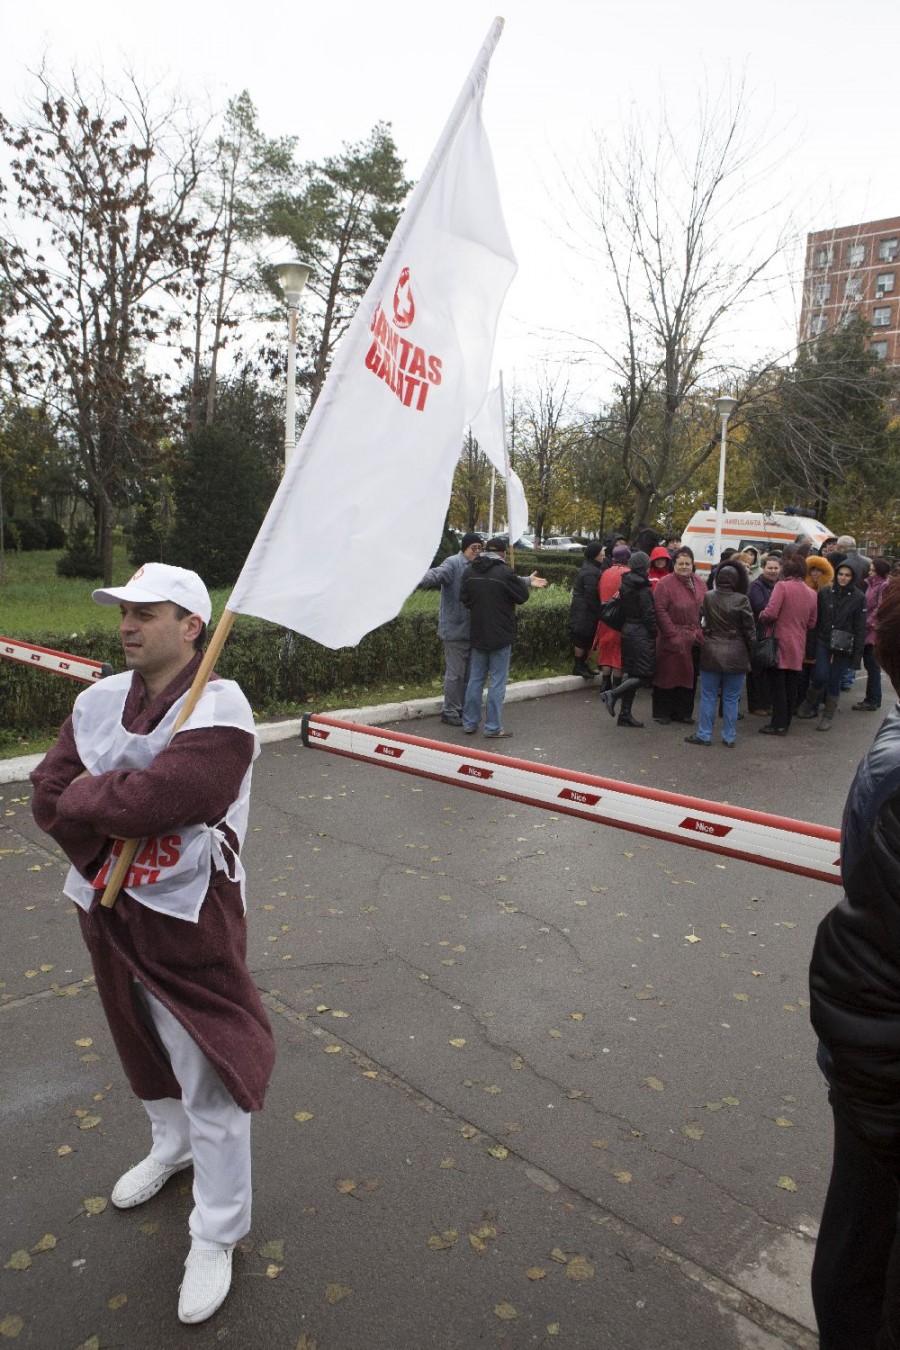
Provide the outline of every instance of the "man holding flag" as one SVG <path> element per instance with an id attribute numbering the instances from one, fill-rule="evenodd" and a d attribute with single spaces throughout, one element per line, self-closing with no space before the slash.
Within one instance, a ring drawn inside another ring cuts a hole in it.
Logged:
<path id="1" fill-rule="evenodd" d="M 149 1116 L 152 1140 L 150 1154 L 120 1177 L 110 1197 L 117 1208 L 128 1209 L 150 1200 L 176 1173 L 194 1165 L 194 1206 L 188 1223 L 192 1241 L 177 1309 L 182 1323 L 203 1322 L 217 1310 L 230 1290 L 233 1247 L 251 1228 L 250 1112 L 261 1109 L 274 1058 L 274 1039 L 255 983 L 246 965 L 244 874 L 239 855 L 248 818 L 251 766 L 259 750 L 251 711 L 238 685 L 214 677 L 180 730 L 175 722 L 199 666 L 212 604 L 207 589 L 196 572 L 153 562 L 139 569 L 126 585 L 92 593 L 97 604 L 120 606 L 119 629 L 127 670 L 84 689 L 53 747 L 32 775 L 34 820 L 60 845 L 72 864 L 63 890 L 76 904 L 103 1005 L 126 1076 Z M 122 837 L 142 836 L 116 909 L 103 908 L 99 900 Z"/>

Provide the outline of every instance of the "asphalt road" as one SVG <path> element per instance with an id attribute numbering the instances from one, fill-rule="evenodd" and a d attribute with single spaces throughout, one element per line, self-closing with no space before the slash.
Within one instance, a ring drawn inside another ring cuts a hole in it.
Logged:
<path id="1" fill-rule="evenodd" d="M 148 1205 L 123 1214 L 104 1204 L 119 1173 L 145 1153 L 149 1132 L 112 1049 L 70 903 L 60 897 L 64 863 L 30 819 L 28 784 L 0 787 L 0 864 L 6 907 L 0 990 L 3 1055 L 0 1339 L 44 1350 L 240 1345 L 255 1350 L 512 1350 L 557 1346 L 580 1350 L 768 1350 L 817 1344 L 806 1282 L 829 1168 L 830 1128 L 807 1015 L 806 968 L 814 930 L 838 888 L 346 760 L 288 741 L 266 747 L 257 766 L 248 850 L 250 964 L 269 1008 L 280 1051 L 266 1109 L 254 1122 L 254 1230 L 236 1255 L 233 1291 L 219 1315 L 197 1329 L 176 1321 L 177 1286 L 188 1243 L 189 1181 L 179 1177 Z M 879 720 L 844 708 L 828 736 L 800 723 L 786 740 L 757 736 L 758 718 L 740 722 L 737 750 L 685 746 L 683 728 L 617 729 L 589 690 L 508 706 L 512 740 L 490 749 L 837 826 L 849 779 Z M 462 741 L 432 717 L 407 730 Z"/>

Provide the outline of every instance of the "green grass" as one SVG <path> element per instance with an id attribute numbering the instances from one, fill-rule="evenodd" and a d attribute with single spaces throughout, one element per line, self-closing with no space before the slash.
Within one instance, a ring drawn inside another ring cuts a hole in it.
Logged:
<path id="1" fill-rule="evenodd" d="M 91 592 L 100 582 L 58 577 L 54 568 L 60 552 L 6 553 L 4 566 L 5 578 L 0 587 L 0 635 L 30 640 L 44 632 L 71 634 L 114 627 L 117 617 L 115 610 L 98 608 L 91 599 Z M 263 720 L 298 716 L 306 710 L 331 711 L 341 708 L 379 704 L 440 695 L 442 684 L 440 676 L 421 683 L 348 685 L 322 695 L 303 705 L 282 705 L 267 712 Z M 44 752 L 56 739 L 55 729 L 26 734 L 11 728 L 0 728 L 0 759 Z M 558 663 L 537 666 L 516 663 L 514 652 L 510 678 L 517 681 L 569 672 L 569 654 L 562 652 Z M 437 613 L 440 597 L 439 591 L 413 591 L 402 608 L 405 613 Z M 122 546 L 114 552 L 113 579 L 120 585 L 133 571 Z M 559 588 L 551 587 L 533 592 L 528 602 L 531 609 L 555 603 Z M 227 588 L 212 592 L 214 619 L 223 612 L 230 592 Z"/>

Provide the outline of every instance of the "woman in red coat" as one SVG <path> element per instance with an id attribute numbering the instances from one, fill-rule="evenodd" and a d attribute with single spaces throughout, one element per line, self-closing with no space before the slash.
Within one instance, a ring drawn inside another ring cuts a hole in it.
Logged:
<path id="1" fill-rule="evenodd" d="M 657 640 L 657 670 L 653 686 L 652 709 L 654 720 L 661 724 L 692 722 L 697 675 L 697 659 L 702 636 L 700 625 L 700 611 L 706 588 L 694 573 L 693 553 L 684 546 L 674 554 L 674 571 L 660 580 L 653 593 L 658 627 Z"/>
<path id="2" fill-rule="evenodd" d="M 597 660 L 598 672 L 601 676 L 601 693 L 622 681 L 621 633 L 600 622 L 597 629 Z M 618 594 L 622 576 L 628 572 L 631 552 L 627 545 L 619 544 L 612 551 L 612 564 L 602 572 L 598 588 L 601 605 Z"/>
<path id="3" fill-rule="evenodd" d="M 791 554 L 782 559 L 782 579 L 776 583 L 769 601 L 759 616 L 760 630 L 767 636 L 773 631 L 779 646 L 778 667 L 773 672 L 772 699 L 772 722 L 760 728 L 761 734 L 785 736 L 788 730 L 797 700 L 797 690 L 805 653 L 807 632 L 816 626 L 818 613 L 816 594 L 806 584 L 806 559 L 798 554 Z"/>

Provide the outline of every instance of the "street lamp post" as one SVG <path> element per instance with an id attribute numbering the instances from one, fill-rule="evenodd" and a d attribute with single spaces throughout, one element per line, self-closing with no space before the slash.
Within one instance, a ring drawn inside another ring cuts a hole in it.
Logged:
<path id="1" fill-rule="evenodd" d="M 299 261 L 290 261 L 276 264 L 274 268 L 288 304 L 289 327 L 285 419 L 284 461 L 286 470 L 294 450 L 296 442 L 296 358 L 297 324 L 300 295 L 306 284 L 311 270 L 309 266 Z"/>
<path id="2" fill-rule="evenodd" d="M 717 565 L 721 556 L 722 544 L 722 529 L 724 509 L 724 495 L 727 446 L 727 427 L 729 418 L 737 405 L 737 400 L 728 394 L 715 399 L 714 407 L 721 420 L 721 433 L 715 528 L 713 565 Z"/>

